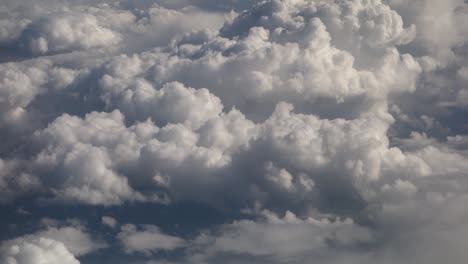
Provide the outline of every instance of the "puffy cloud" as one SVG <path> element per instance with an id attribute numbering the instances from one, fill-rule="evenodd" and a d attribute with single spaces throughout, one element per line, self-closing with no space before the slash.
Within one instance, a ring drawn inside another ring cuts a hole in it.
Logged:
<path id="1" fill-rule="evenodd" d="M 175 100 L 170 103 L 161 102 L 156 99 L 155 107 L 165 107 L 170 111 L 169 105 L 178 104 L 177 100 L 194 101 L 194 105 L 180 104 L 188 110 L 174 112 L 173 117 L 168 114 L 161 117 L 175 119 L 183 123 L 174 124 L 170 123 L 162 127 L 155 126 L 150 120 L 127 127 L 122 113 L 117 110 L 110 113 L 90 113 L 83 119 L 75 116 L 65 115 L 58 118 L 45 129 L 36 133 L 38 144 L 44 146 L 34 159 L 33 171 L 39 175 L 42 181 L 48 185 L 57 198 L 94 204 L 119 204 L 127 200 L 135 200 L 158 199 L 154 192 L 166 185 L 166 178 L 174 181 L 175 189 L 179 185 L 186 185 L 187 176 L 196 168 L 200 171 L 200 176 L 195 175 L 193 179 L 203 180 L 203 172 L 222 167 L 229 163 L 231 154 L 239 147 L 248 143 L 250 136 L 248 131 L 254 127 L 253 123 L 245 119 L 243 115 L 235 110 L 225 113 L 218 113 L 221 107 L 218 99 L 206 91 L 185 88 L 179 84 L 173 84 L 165 87 L 169 94 L 166 100 Z M 139 189 L 149 191 L 146 196 Z M 208 110 L 197 109 L 201 106 L 208 108 Z M 219 108 L 215 111 L 209 111 L 213 107 Z M 179 95 L 187 93 L 189 97 Z M 199 95 L 201 102 L 196 102 Z"/>
<path id="2" fill-rule="evenodd" d="M 100 26 L 98 20 L 92 15 L 81 14 L 73 15 L 75 14 L 44 18 L 34 22 L 24 30 L 20 38 L 20 45 L 33 54 L 46 54 L 51 53 L 66 52 L 74 50 L 109 47 L 118 43 L 120 39 L 118 34 L 104 27 Z"/>
<path id="3" fill-rule="evenodd" d="M 144 54 L 145 58 L 153 57 L 158 63 L 149 72 L 156 83 L 178 80 L 195 87 L 208 87 L 216 95 L 221 98 L 226 107 L 230 107 L 234 105 L 249 116 L 264 118 L 279 101 L 287 100 L 312 111 L 322 114 L 326 112 L 310 105 L 311 100 L 319 105 L 325 100 L 336 101 L 335 108 L 355 106 L 355 116 L 365 109 L 366 99 L 386 97 L 389 93 L 415 90 L 414 82 L 421 68 L 411 55 L 400 55 L 393 45 L 389 44 L 375 52 L 372 63 L 359 62 L 355 66 L 355 60 L 364 56 L 355 57 L 350 49 L 337 48 L 333 42 L 334 36 L 330 34 L 326 19 L 319 16 L 320 12 L 312 13 L 299 12 L 307 4 L 300 1 L 294 3 L 273 1 L 260 4 L 252 10 L 243 13 L 222 28 L 219 36 L 212 37 L 210 32 L 189 34 L 173 44 L 172 50 L 164 53 Z M 364 97 L 352 105 L 339 103 L 355 100 L 360 97 Z M 265 20 L 259 22 L 254 19 L 260 12 Z M 346 8 L 339 5 L 335 8 Z M 358 36 L 365 36 L 360 32 Z"/>
<path id="4" fill-rule="evenodd" d="M 5 70 L 12 81 L 4 84 L 7 117 L 15 112 L 25 112 L 33 105 L 40 110 L 47 101 L 41 97 L 76 94 L 72 102 L 86 105 L 81 117 L 66 114 L 77 111 L 69 108 L 62 114 L 51 114 L 48 120 L 56 119 L 44 129 L 35 132 L 36 145 L 25 172 L 17 172 L 48 186 L 45 192 L 51 192 L 59 200 L 111 205 L 129 201 L 166 200 L 168 195 L 176 200 L 197 200 L 208 202 L 218 195 L 216 189 L 238 179 L 242 179 L 239 195 L 233 190 L 231 199 L 252 204 L 256 199 L 284 205 L 282 210 L 293 204 L 305 202 L 330 192 L 328 180 L 323 180 L 321 175 L 338 180 L 348 189 L 367 189 L 370 180 L 389 185 L 398 180 L 398 173 L 425 175 L 438 171 L 427 164 L 431 154 L 405 153 L 396 148 L 390 148 L 386 133 L 392 122 L 386 107 L 387 101 L 397 94 L 414 91 L 416 79 L 421 70 L 419 63 L 409 54 L 401 55 L 396 47 L 411 41 L 413 29 L 404 27 L 401 17 L 387 5 L 381 2 L 268 1 L 259 4 L 227 21 L 219 33 L 208 30 L 190 33 L 176 38 L 170 46 L 134 55 L 116 56 L 78 70 L 51 67 L 49 61 L 37 71 L 37 66 L 22 65 L 26 74 L 14 77 L 18 70 Z M 115 10 L 116 6 L 101 5 L 92 8 L 71 7 L 72 11 L 63 15 L 63 19 L 76 19 L 85 9 L 90 12 L 90 19 L 80 19 L 74 26 L 93 21 L 103 27 L 120 32 L 131 32 L 137 24 L 147 26 L 155 19 L 169 21 L 185 9 L 169 10 L 167 6 L 153 6 L 136 18 L 136 13 Z M 201 187 L 194 189 L 188 187 L 197 182 Z M 27 87 L 24 94 L 15 87 Z M 59 19 L 52 12 L 48 19 Z M 85 115 L 88 109 L 99 111 Z M 303 114 L 291 113 L 294 106 L 298 112 Z M 105 109 L 111 113 L 98 112 Z M 258 162 L 251 162 L 253 156 Z"/>
<path id="5" fill-rule="evenodd" d="M 259 222 L 245 220 L 222 226 L 216 234 L 204 234 L 195 239 L 195 243 L 202 246 L 203 250 L 207 250 L 202 255 L 194 254 L 192 261 L 203 261 L 200 257 L 205 258 L 204 261 L 220 261 L 225 253 L 227 257 L 234 255 L 242 256 L 259 257 L 259 263 L 270 260 L 276 263 L 300 263 L 312 258 L 316 259 L 329 258 L 329 254 L 333 254 L 334 248 L 356 247 L 359 243 L 365 243 L 371 240 L 371 234 L 364 228 L 355 227 L 351 219 L 332 221 L 325 219 L 318 220 L 311 218 L 304 220 L 299 219 L 292 212 L 286 212 L 284 219 L 269 212 L 265 212 L 266 220 Z"/>
<path id="6" fill-rule="evenodd" d="M 104 242 L 96 239 L 90 235 L 84 227 L 80 226 L 66 226 L 62 227 L 50 227 L 43 231 L 38 232 L 35 236 L 41 237 L 54 240 L 59 241 L 65 245 L 66 247 L 73 255 L 78 257 L 103 248 L 107 247 L 107 244 Z"/>
<path id="7" fill-rule="evenodd" d="M 40 237 L 32 239 L 29 241 L 21 241 L 13 242 L 8 245 L 2 245 L 2 252 L 1 257 L 3 262 L 7 264 L 26 264 L 45 263 L 56 264 L 60 263 L 69 264 L 78 264 L 80 263 L 66 248 L 63 243 L 50 239 Z"/>
<path id="8" fill-rule="evenodd" d="M 354 175 L 358 181 L 378 179 L 381 172 L 381 164 L 388 152 L 388 142 L 385 133 L 390 121 L 374 116 L 348 121 L 343 119 L 329 120 L 320 119 L 316 116 L 292 113 L 292 105 L 281 103 L 270 118 L 263 123 L 254 124 L 236 110 L 225 113 L 219 113 L 201 123 L 197 113 L 177 124 L 172 123 L 159 127 L 148 121 L 127 127 L 122 114 L 117 110 L 110 113 L 90 113 L 84 119 L 67 115 L 61 116 L 46 128 L 35 135 L 44 148 L 34 159 L 33 170 L 59 199 L 95 204 L 119 204 L 127 200 L 151 200 L 162 188 L 164 196 L 168 195 L 177 200 L 193 199 L 208 202 L 213 198 L 213 191 L 229 182 L 241 179 L 246 187 L 253 184 L 274 196 L 276 185 L 300 201 L 311 194 L 316 180 L 322 174 Z M 169 89 L 184 91 L 194 91 L 174 83 Z M 193 188 L 191 182 L 204 183 L 198 188 Z M 242 196 L 235 188 L 231 195 Z M 215 98 L 208 94 L 208 103 Z M 254 191 L 252 199 L 259 199 Z M 244 157 L 262 157 L 254 160 Z M 191 109 L 182 114 L 189 114 Z"/>
<path id="9" fill-rule="evenodd" d="M 405 22 L 416 26 L 416 37 L 412 42 L 399 48 L 416 56 L 423 70 L 414 94 L 396 98 L 393 102 L 399 113 L 397 121 L 396 132 L 400 134 L 407 135 L 413 130 L 420 132 L 425 132 L 435 137 L 442 138 L 460 133 L 466 133 L 466 128 L 457 125 L 459 117 L 466 109 L 465 99 L 466 81 L 463 74 L 466 63 L 466 29 L 460 25 L 466 24 L 466 14 L 467 10 L 465 1 L 403 1 L 398 0 L 386 2 L 400 14 Z M 429 124 L 425 121 L 428 117 L 432 120 Z"/>
<path id="10" fill-rule="evenodd" d="M 465 263 L 467 256 L 460 246 L 465 244 L 466 214 L 463 209 L 467 191 L 468 152 L 466 135 L 467 73 L 465 21 L 466 3 L 460 0 L 447 1 L 361 0 L 346 1 L 306 0 L 228 1 L 219 4 L 209 0 L 185 1 L 78 1 L 64 4 L 54 0 L 45 0 L 43 5 L 17 0 L 0 8 L 0 58 L 0 96 L 0 187 L 2 203 L 24 203 L 19 197 L 31 200 L 36 207 L 52 200 L 57 207 L 82 206 L 95 209 L 92 216 L 113 215 L 120 207 L 142 202 L 158 202 L 175 209 L 178 203 L 188 202 L 217 208 L 228 215 L 232 213 L 248 219 L 227 219 L 225 223 L 187 234 L 182 231 L 169 232 L 143 220 L 134 222 L 149 225 L 120 225 L 113 217 L 105 216 L 97 220 L 108 236 L 117 236 L 119 244 L 128 257 L 156 258 L 156 263 L 305 263 L 313 259 L 323 263 L 440 263 L 444 257 L 454 263 Z M 78 263 L 76 259 L 106 245 L 80 225 L 62 226 L 49 223 L 50 227 L 31 235 L 9 240 L 2 244 L 2 256 L 12 263 L 30 263 L 32 255 L 54 264 L 53 255 L 63 255 L 63 262 Z"/>
<path id="11" fill-rule="evenodd" d="M 388 4 L 398 12 L 408 24 L 413 24 L 417 27 L 415 41 L 410 44 L 411 48 L 415 49 L 415 53 L 422 55 L 428 55 L 444 63 L 454 58 L 452 48 L 462 45 L 466 40 L 463 36 L 467 33 L 466 28 L 462 26 L 466 21 L 466 14 L 467 10 L 465 1 L 459 0 L 451 0 L 442 2 L 429 0 L 412 1 L 400 0 L 388 0 Z"/>
<path id="12" fill-rule="evenodd" d="M 59 118 L 46 129 L 37 135 L 41 138 L 48 140 L 48 147 L 38 154 L 35 161 L 39 171 L 43 171 L 47 177 L 43 180 L 51 184 L 52 190 L 56 195 L 66 200 L 70 199 L 93 204 L 117 204 L 127 199 L 134 200 L 142 199 L 141 195 L 130 187 L 126 178 L 120 175 L 112 169 L 115 162 L 103 146 L 112 147 L 116 155 L 135 155 L 130 148 L 124 153 L 119 153 L 119 144 L 133 136 L 135 141 L 130 143 L 137 143 L 136 135 L 127 130 L 123 123 L 123 117 L 120 112 L 116 111 L 111 113 L 95 113 L 89 114 L 85 122 L 79 118 L 66 115 Z M 107 133 L 114 134 L 112 138 L 107 138 Z M 89 130 L 88 124 L 94 126 L 94 130 Z M 120 127 L 121 134 L 115 134 Z M 131 129 L 139 129 L 135 127 Z"/>
<path id="13" fill-rule="evenodd" d="M 23 117 L 25 111 L 25 107 L 39 94 L 41 85 L 45 83 L 47 79 L 47 76 L 41 66 L 37 67 L 24 67 L 14 64 L 2 64 L 0 69 L 1 79 L 0 87 L 1 111 L 2 112 L 1 119 L 1 128 L 5 127 L 8 123 L 13 122 Z"/>
<path id="14" fill-rule="evenodd" d="M 225 25 L 220 34 L 226 36 L 238 36 L 246 33 L 246 28 L 261 26 L 275 33 L 273 38 L 283 42 L 294 40 L 305 44 L 310 40 L 310 23 L 313 18 L 318 18 L 324 23 L 331 35 L 331 41 L 335 47 L 349 51 L 355 56 L 361 66 L 366 67 L 359 61 L 372 59 L 368 55 L 377 55 L 376 52 L 381 53 L 380 49 L 410 42 L 414 34 L 414 26 L 405 29 L 401 16 L 382 1 L 338 1 L 334 2 L 326 1 L 268 1 L 252 8 L 235 18 L 232 22 Z"/>
<path id="15" fill-rule="evenodd" d="M 2 263 L 15 264 L 44 263 L 64 263 L 77 264 L 81 263 L 75 258 L 108 246 L 107 244 L 91 236 L 87 231 L 85 227 L 81 225 L 67 226 L 63 226 L 55 225 L 55 221 L 50 220 L 54 225 L 50 226 L 44 230 L 36 232 L 35 234 L 27 235 L 13 239 L 4 241 L 0 245 L 0 259 Z"/>
<path id="16" fill-rule="evenodd" d="M 0 189 L 2 192 L 0 199 L 0 203 L 5 203 L 10 202 L 23 193 L 40 188 L 40 181 L 35 175 L 24 172 L 21 168 L 23 165 L 23 161 L 19 160 L 10 159 L 4 160 L 0 158 Z"/>
<path id="17" fill-rule="evenodd" d="M 4 19 L 0 20 L 0 43 L 6 43 L 14 41 L 14 40 L 19 38 L 20 33 L 24 30 L 30 22 L 28 19 L 19 19 L 15 20 L 11 19 Z"/>
<path id="18" fill-rule="evenodd" d="M 185 88 L 181 83 L 169 83 L 164 85 L 160 90 L 155 90 L 146 80 L 133 80 L 129 87 L 118 88 L 123 83 L 118 79 L 114 79 L 107 75 L 102 78 L 102 84 L 104 92 L 103 97 L 109 108 L 117 108 L 121 110 L 125 113 L 126 117 L 134 120 L 151 118 L 153 120 L 161 124 L 174 123 L 185 123 L 191 127 L 198 128 L 208 120 L 217 116 L 222 110 L 222 105 L 220 99 L 213 95 L 206 89 L 201 89 Z"/>
<path id="19" fill-rule="evenodd" d="M 0 135 L 5 139 L 5 143 L 0 146 L 0 151 L 5 159 L 10 158 L 15 155 L 15 150 L 20 148 L 24 151 L 29 151 L 30 144 L 24 144 L 33 132 L 44 125 L 48 120 L 56 118 L 57 114 L 55 111 L 61 108 L 60 104 L 76 100 L 73 95 L 69 94 L 68 88 L 72 85 L 75 80 L 79 78 L 83 71 L 71 69 L 67 67 L 54 66 L 52 62 L 46 59 L 38 59 L 40 60 L 21 63 L 5 63 L 0 65 L 0 76 L 2 76 L 0 83 L 0 107 L 1 111 L 0 118 Z M 51 98 L 55 98 L 53 101 L 47 100 Z M 15 156 L 13 160 L 18 159 Z"/>
<path id="20" fill-rule="evenodd" d="M 65 3 L 49 0 L 46 7 L 36 3 L 6 3 L 8 11 L 3 14 L 0 24 L 0 45 L 5 49 L 7 57 L 17 58 L 75 52 L 75 51 L 86 52 L 90 51 L 101 55 L 119 51 L 124 52 L 140 51 L 150 49 L 155 46 L 166 45 L 175 35 L 205 28 L 215 29 L 221 26 L 224 20 L 223 12 L 207 12 L 194 5 L 186 6 L 174 5 L 163 3 L 144 3 L 144 1 L 122 1 L 116 2 L 100 1 L 96 2 L 88 1 L 76 1 L 72 3 Z"/>

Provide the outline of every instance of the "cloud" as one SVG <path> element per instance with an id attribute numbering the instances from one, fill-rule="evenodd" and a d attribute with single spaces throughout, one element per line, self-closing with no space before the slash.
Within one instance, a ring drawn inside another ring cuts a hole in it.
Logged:
<path id="1" fill-rule="evenodd" d="M 286 1 L 269 1 L 261 3 L 225 22 L 220 31 L 206 30 L 176 36 L 169 46 L 131 55 L 112 56 L 92 64 L 85 63 L 79 68 L 54 66 L 54 59 L 30 63 L 6 64 L 4 81 L 5 129 L 15 138 L 7 125 L 20 123 L 28 128 L 26 135 L 35 130 L 31 156 L 18 160 L 6 157 L 3 162 L 24 168 L 18 171 L 10 169 L 4 178 L 11 178 L 13 173 L 21 173 L 31 182 L 48 186 L 41 192 L 52 193 L 56 200 L 93 204 L 116 205 L 128 201 L 194 200 L 208 202 L 218 195 L 215 190 L 241 178 L 241 186 L 231 194 L 236 206 L 249 206 L 259 199 L 284 209 L 300 201 L 302 207 L 317 195 L 326 195 L 320 201 L 335 200 L 329 180 L 324 180 L 318 175 L 325 175 L 341 182 L 350 193 L 370 187 L 368 181 L 382 181 L 382 185 L 392 183 L 383 177 L 393 178 L 410 163 L 417 169 L 407 170 L 422 175 L 437 171 L 427 164 L 427 155 L 407 153 L 391 147 L 386 134 L 393 121 L 387 110 L 387 101 L 396 96 L 414 91 L 422 68 L 412 55 L 399 53 L 399 47 L 412 40 L 413 28 L 405 26 L 400 15 L 382 2 L 363 3 Z M 101 5 L 89 9 L 94 19 L 78 19 L 80 23 L 95 23 L 119 32 L 130 32 L 135 23 L 148 25 L 152 18 L 165 20 L 183 10 L 154 5 L 138 20 L 133 12 L 114 9 L 118 6 Z M 61 109 L 46 110 L 49 96 L 70 102 Z M 77 19 L 85 8 L 70 6 L 70 13 L 62 13 L 63 19 Z M 27 122 L 37 116 L 47 116 L 34 126 Z M 201 188 L 192 190 L 187 187 L 197 181 Z M 344 34 L 354 37 L 348 42 L 341 39 Z M 351 27 L 344 27 L 346 21 L 354 21 Z M 50 14 L 47 19 L 56 19 L 56 12 Z M 254 156 L 258 163 L 248 162 Z M 69 51 L 82 49 L 71 46 Z"/>
<path id="2" fill-rule="evenodd" d="M 118 222 L 115 218 L 108 216 L 104 216 L 101 218 L 102 224 L 103 224 L 111 228 L 116 228 L 118 224 Z"/>
<path id="3" fill-rule="evenodd" d="M 80 263 L 76 258 L 97 250 L 107 247 L 106 243 L 90 235 L 85 227 L 81 225 L 61 226 L 53 220 L 48 221 L 50 226 L 45 229 L 29 235 L 25 235 L 14 239 L 3 241 L 0 245 L 0 257 L 2 263 L 15 264 L 42 263 L 65 263 L 76 264 Z"/>
<path id="4" fill-rule="evenodd" d="M 181 83 L 171 83 L 165 84 L 160 90 L 155 90 L 149 83 L 144 80 L 133 80 L 129 87 L 123 87 L 119 89 L 116 83 L 123 83 L 118 79 L 113 79 L 107 75 L 103 77 L 101 84 L 105 92 L 102 96 L 107 103 L 107 107 L 122 109 L 128 118 L 136 120 L 150 118 L 161 124 L 176 123 L 184 123 L 195 128 L 199 127 L 208 120 L 217 116 L 221 112 L 223 107 L 219 98 L 213 95 L 206 89 L 201 89 L 185 88 Z"/>
<path id="5" fill-rule="evenodd" d="M 76 50 L 95 48 L 100 48 L 115 45 L 121 40 L 118 34 L 110 30 L 99 25 L 97 20 L 94 16 L 82 14 L 74 15 L 70 15 L 44 18 L 32 23 L 29 27 L 24 30 L 20 38 L 19 45 L 24 47 L 28 51 L 35 55 L 38 54 L 46 54 Z"/>
<path id="6" fill-rule="evenodd" d="M 108 246 L 118 260 L 182 263 L 302 263 L 314 260 L 325 263 L 438 263 L 447 258 L 454 263 L 465 263 L 468 258 L 460 245 L 465 245 L 466 214 L 463 208 L 467 191 L 468 152 L 466 119 L 468 100 L 468 65 L 465 33 L 466 5 L 464 1 L 403 0 L 347 1 L 308 0 L 224 1 L 94 1 L 84 0 L 69 2 L 44 0 L 39 3 L 8 1 L 0 9 L 0 196 L 1 206 L 22 208 L 31 214 L 14 214 L 19 220 L 5 219 L 7 234 L 0 253 L 7 263 L 30 263 L 36 255 L 48 263 L 56 262 L 55 255 L 74 264 L 84 256 L 100 263 L 91 252 Z M 118 211 L 148 203 L 161 203 L 161 208 L 178 209 L 181 204 L 214 208 L 224 216 L 220 222 L 201 215 L 189 227 L 155 223 Z M 62 225 L 44 220 L 45 227 L 31 233 L 35 208 L 61 208 L 52 212 L 41 209 L 40 218 L 92 209 L 92 215 L 79 216 L 94 223 Z M 98 237 L 104 231 L 107 243 Z"/>
<path id="7" fill-rule="evenodd" d="M 158 227 L 150 225 L 145 225 L 138 227 L 132 224 L 126 224 L 121 227 L 121 231 L 118 235 L 118 238 L 126 252 L 131 253 L 138 252 L 146 254 L 154 253 L 160 251 L 165 251 L 172 250 L 183 247 L 186 242 L 182 239 L 177 237 L 164 234 L 160 231 Z"/>
<path id="8" fill-rule="evenodd" d="M 53 264 L 57 263 L 72 264 L 78 264 L 80 263 L 67 249 L 64 244 L 54 240 L 45 238 L 39 238 L 35 238 L 29 241 L 19 241 L 2 247 L 2 262 L 9 264 L 22 264 L 45 263 L 49 263 Z"/>
<path id="9" fill-rule="evenodd" d="M 46 75 L 41 64 L 39 67 L 23 67 L 13 64 L 2 64 L 0 72 L 2 76 L 1 88 L 2 112 L 1 120 L 2 128 L 7 126 L 8 123 L 16 121 L 24 116 L 25 109 L 30 103 L 41 91 L 40 87 L 46 82 Z M 47 64 L 43 66 L 47 68 Z"/>
<path id="10" fill-rule="evenodd" d="M 6 160 L 0 159 L 0 190 L 2 190 L 2 195 L 0 198 L 0 203 L 9 203 L 21 193 L 25 193 L 29 191 L 34 190 L 40 187 L 40 183 L 38 178 L 31 174 L 21 172 L 21 169 L 20 169 L 22 162 L 18 160 Z"/>
<path id="11" fill-rule="evenodd" d="M 276 263 L 301 263 L 310 259 L 317 259 L 330 258 L 336 248 L 357 247 L 361 243 L 365 243 L 371 240 L 371 234 L 363 228 L 355 227 L 353 222 L 349 219 L 342 221 L 330 221 L 326 219 L 318 220 L 311 218 L 304 220 L 298 219 L 292 212 L 287 212 L 283 218 L 269 212 L 264 212 L 266 220 L 259 222 L 245 220 L 222 226 L 216 234 L 204 234 L 195 239 L 195 243 L 200 244 L 205 252 L 199 255 L 195 254 L 191 261 L 198 262 L 222 261 L 224 253 L 227 259 L 233 256 L 258 257 L 261 264 L 270 260 Z M 199 256 L 206 259 L 197 259 Z"/>
<path id="12" fill-rule="evenodd" d="M 94 238 L 89 234 L 85 228 L 81 226 L 72 227 L 68 227 L 50 227 L 43 231 L 37 233 L 36 236 L 55 240 L 60 242 L 64 244 L 69 251 L 74 255 L 78 257 L 103 248 L 107 247 L 107 244 Z"/>
<path id="13" fill-rule="evenodd" d="M 311 259 L 326 263 L 403 263 L 407 262 L 418 263 L 438 263 L 447 257 L 454 263 L 463 263 L 467 256 L 462 247 L 465 243 L 466 213 L 462 205 L 466 200 L 466 195 L 448 197 L 448 196 L 431 195 L 421 200 L 413 200 L 408 203 L 399 200 L 391 204 L 386 204 L 381 215 L 387 229 L 376 230 L 370 227 L 363 227 L 349 219 L 311 218 L 302 219 L 288 211 L 281 217 L 269 211 L 259 212 L 261 217 L 256 220 L 243 220 L 221 225 L 211 231 L 203 233 L 185 243 L 185 254 L 172 263 L 235 263 L 240 261 L 248 263 L 302 263 Z M 442 213 L 434 218 L 433 209 Z M 398 183 L 400 187 L 406 183 Z"/>
<path id="14" fill-rule="evenodd" d="M 417 50 L 414 52 L 419 52 L 445 62 L 454 58 L 452 48 L 462 44 L 467 40 L 462 37 L 466 33 L 466 29 L 460 25 L 466 22 L 466 2 L 459 0 L 453 0 L 441 2 L 437 1 L 425 0 L 415 2 L 411 1 L 389 0 L 388 4 L 398 12 L 407 23 L 416 25 L 416 39 L 409 46 Z M 437 17 L 437 20 L 431 19 L 433 17 Z"/>
<path id="15" fill-rule="evenodd" d="M 185 6 L 175 6 L 157 2 L 150 4 L 143 1 L 98 2 L 86 1 L 76 1 L 72 3 L 64 3 L 56 1 L 48 1 L 47 8 L 36 3 L 7 3 L 10 12 L 5 12 L 0 24 L 0 47 L 5 48 L 5 56 L 16 58 L 24 58 L 66 53 L 91 51 L 102 55 L 112 53 L 138 51 L 149 49 L 155 46 L 166 45 L 175 35 L 205 28 L 216 28 L 222 25 L 224 17 L 222 12 L 207 12 L 195 5 Z"/>
<path id="16" fill-rule="evenodd" d="M 44 131 L 37 136 L 46 140 L 50 147 L 38 154 L 35 161 L 39 169 L 45 172 L 48 178 L 43 179 L 51 183 L 52 191 L 58 196 L 66 200 L 70 199 L 93 204 L 119 204 L 125 199 L 142 199 L 140 194 L 132 189 L 128 184 L 128 180 L 117 173 L 112 168 L 114 162 L 107 151 L 99 147 L 101 144 L 116 148 L 119 146 L 114 144 L 127 140 L 127 136 L 133 136 L 123 124 L 123 117 L 120 112 L 116 111 L 111 113 L 93 113 L 88 115 L 86 120 L 66 115 L 59 118 Z M 121 134 L 113 138 L 104 137 L 105 130 L 116 132 L 116 128 L 120 128 Z M 95 126 L 95 130 L 89 130 L 87 124 Z M 90 144 L 93 141 L 96 145 Z M 131 156 L 131 151 L 127 152 Z"/>

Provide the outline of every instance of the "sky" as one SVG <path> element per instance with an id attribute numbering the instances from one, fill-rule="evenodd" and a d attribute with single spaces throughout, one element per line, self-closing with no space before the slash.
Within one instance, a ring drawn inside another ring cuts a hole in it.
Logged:
<path id="1" fill-rule="evenodd" d="M 0 264 L 237 264 L 241 263 L 296 264 L 310 263 L 333 264 L 464 264 L 468 262 L 468 39 L 468 2 L 464 0 L 189 0 L 1 0 L 0 9 Z"/>

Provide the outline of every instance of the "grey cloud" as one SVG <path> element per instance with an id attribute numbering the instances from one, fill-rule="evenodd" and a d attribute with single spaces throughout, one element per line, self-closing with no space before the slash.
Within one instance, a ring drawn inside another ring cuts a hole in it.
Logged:
<path id="1" fill-rule="evenodd" d="M 427 55 L 435 58 L 443 63 L 451 60 L 455 58 L 452 48 L 458 46 L 466 41 L 463 37 L 466 33 L 466 29 L 462 26 L 466 21 L 466 4 L 463 0 L 435 1 L 430 0 L 416 1 L 407 1 L 391 0 L 385 1 L 401 15 L 407 24 L 413 24 L 417 27 L 416 40 L 408 45 L 415 50 L 415 53 L 420 53 L 417 55 Z M 429 19 L 434 17 L 438 19 Z"/>
<path id="2" fill-rule="evenodd" d="M 107 226 L 111 228 L 113 228 L 117 227 L 118 223 L 118 222 L 115 218 L 108 216 L 103 216 L 101 219 L 102 223 Z"/>

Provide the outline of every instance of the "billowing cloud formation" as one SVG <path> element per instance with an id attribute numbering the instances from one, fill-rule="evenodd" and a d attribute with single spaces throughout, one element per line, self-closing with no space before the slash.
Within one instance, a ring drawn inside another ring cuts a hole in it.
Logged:
<path id="1" fill-rule="evenodd" d="M 0 10 L 0 137 L 0 204 L 9 205 L 57 206 L 94 208 L 93 216 L 82 216 L 97 222 L 87 228 L 103 233 L 115 243 L 102 242 L 81 225 L 64 226 L 49 224 L 47 228 L 28 235 L 11 237 L 1 244 L 1 257 L 8 263 L 31 263 L 33 257 L 52 264 L 59 255 L 63 263 L 74 263 L 107 246 L 128 258 L 181 263 L 303 263 L 315 260 L 323 263 L 438 263 L 447 258 L 453 263 L 465 263 L 468 257 L 460 245 L 466 245 L 466 210 L 462 209 L 468 192 L 468 146 L 467 142 L 468 68 L 466 35 L 467 7 L 466 1 L 338 0 L 194 1 L 77 1 L 73 3 L 43 0 L 44 5 L 10 0 Z M 120 220 L 111 210 L 141 203 L 158 203 L 172 209 L 185 202 L 210 207 L 230 216 L 224 223 L 185 233 L 179 225 L 174 233 L 144 219 Z"/>
<path id="2" fill-rule="evenodd" d="M 100 26 L 94 16 L 86 15 L 67 15 L 63 17 L 54 17 L 40 20 L 35 22 L 22 33 L 21 39 L 19 44 L 29 51 L 34 54 L 42 54 L 60 52 L 72 50 L 88 49 L 92 48 L 101 47 L 117 44 L 119 40 L 118 35 L 107 29 Z"/>

